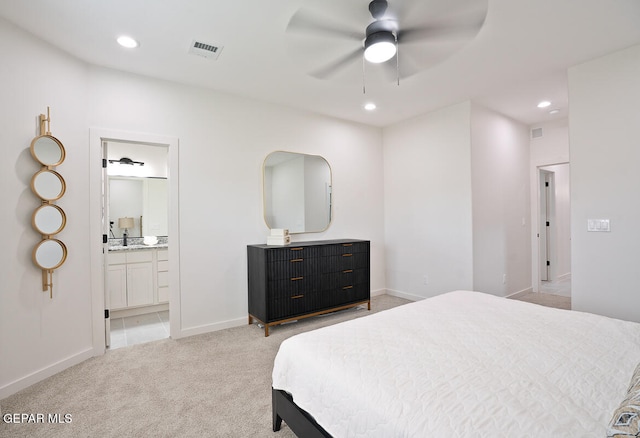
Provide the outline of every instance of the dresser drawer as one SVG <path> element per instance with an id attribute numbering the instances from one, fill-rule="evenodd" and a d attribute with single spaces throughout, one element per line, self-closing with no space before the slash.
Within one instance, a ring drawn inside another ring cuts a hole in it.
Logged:
<path id="1" fill-rule="evenodd" d="M 267 296 L 276 298 L 292 296 L 307 292 L 315 292 L 320 290 L 321 282 L 319 276 L 300 276 L 298 277 L 293 277 L 279 280 L 269 281 L 267 289 Z"/>
<path id="2" fill-rule="evenodd" d="M 326 257 L 322 258 L 321 272 L 338 272 L 351 269 L 365 269 L 369 267 L 369 253 L 345 253 L 345 254 Z"/>
<path id="3" fill-rule="evenodd" d="M 319 307 L 318 298 L 318 294 L 314 293 L 303 293 L 289 297 L 285 297 L 272 300 L 268 303 L 269 317 L 270 321 L 302 315 L 313 311 Z"/>
<path id="4" fill-rule="evenodd" d="M 327 274 L 321 276 L 321 290 L 341 289 L 345 287 L 363 284 L 368 284 L 370 279 L 369 269 L 359 269 L 353 270 L 349 269 L 344 271 Z"/>
<path id="5" fill-rule="evenodd" d="M 314 258 L 303 258 L 301 257 L 288 260 L 275 261 L 267 264 L 267 279 L 269 280 L 288 279 L 303 276 L 315 275 L 318 271 L 318 259 Z"/>
<path id="6" fill-rule="evenodd" d="M 346 304 L 358 301 L 368 300 L 370 296 L 369 284 L 357 284 L 352 286 L 346 286 L 339 288 L 324 291 L 319 295 L 324 303 L 325 299 L 327 303 L 327 307 L 338 305 Z"/>
<path id="7" fill-rule="evenodd" d="M 322 247 L 322 256 L 329 256 L 346 254 L 363 253 L 369 253 L 369 246 L 368 242 L 354 242 L 352 243 L 345 243 L 326 245 Z"/>
<path id="8" fill-rule="evenodd" d="M 320 248 L 316 246 L 292 246 L 294 245 L 282 248 L 275 248 L 267 250 L 266 257 L 266 262 L 270 262 L 297 259 L 305 259 L 317 257 L 321 255 Z"/>

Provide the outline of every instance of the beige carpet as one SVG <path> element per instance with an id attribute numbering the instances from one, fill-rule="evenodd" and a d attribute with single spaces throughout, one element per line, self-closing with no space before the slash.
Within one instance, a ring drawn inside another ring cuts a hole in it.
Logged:
<path id="1" fill-rule="evenodd" d="M 0 437 L 249 437 L 291 438 L 295 436 L 286 425 L 275 435 L 271 429 L 271 372 L 274 359 L 281 341 L 295 334 L 368 314 L 366 308 L 357 308 L 272 328 L 268 338 L 257 325 L 239 327 L 173 341 L 169 339 L 113 350 L 103 356 L 90 359 L 0 401 L 2 415 L 17 413 L 42 414 L 71 414 L 71 424 L 10 424 L 0 421 Z M 400 298 L 383 295 L 372 298 L 372 313 L 409 302 Z"/>
<path id="2" fill-rule="evenodd" d="M 563 296 L 545 293 L 530 292 L 524 295 L 517 297 L 516 299 L 542 305 L 549 307 L 560 308 L 560 309 L 571 310 L 571 298 Z"/>
<path id="3" fill-rule="evenodd" d="M 357 308 L 272 328 L 270 337 L 265 338 L 262 330 L 255 325 L 234 328 L 174 341 L 169 339 L 118 349 L 88 360 L 0 401 L 2 414 L 47 414 L 71 415 L 71 423 L 45 424 L 10 424 L 0 421 L 0 437 L 246 437 L 290 438 L 295 436 L 284 423 L 281 431 L 275 434 L 271 431 L 271 374 L 273 361 L 281 341 L 295 334 L 368 314 L 368 310 Z M 372 298 L 372 313 L 409 302 L 403 299 L 387 295 Z M 541 294 L 531 294 L 521 299 L 546 305 L 563 305 L 561 300 Z"/>

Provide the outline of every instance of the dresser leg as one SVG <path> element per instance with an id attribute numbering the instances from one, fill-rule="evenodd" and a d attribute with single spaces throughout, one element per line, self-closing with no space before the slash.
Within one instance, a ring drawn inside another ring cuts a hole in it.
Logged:
<path id="1" fill-rule="evenodd" d="M 267 324 L 264 325 L 265 333 L 265 337 L 268 337 L 269 335 L 269 325 Z"/>

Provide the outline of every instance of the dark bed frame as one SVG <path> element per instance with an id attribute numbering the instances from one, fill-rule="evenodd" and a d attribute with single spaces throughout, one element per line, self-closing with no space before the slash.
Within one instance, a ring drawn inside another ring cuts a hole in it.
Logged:
<path id="1" fill-rule="evenodd" d="M 283 419 L 292 431 L 299 437 L 308 438 L 331 438 L 331 435 L 322 428 L 309 414 L 294 403 L 291 395 L 284 391 L 278 390 L 272 388 L 272 404 L 273 426 L 273 431 L 276 432 L 280 430 Z"/>

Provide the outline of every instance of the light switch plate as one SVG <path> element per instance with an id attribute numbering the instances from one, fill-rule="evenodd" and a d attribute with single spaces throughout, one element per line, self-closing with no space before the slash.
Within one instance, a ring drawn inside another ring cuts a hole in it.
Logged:
<path id="1" fill-rule="evenodd" d="M 588 219 L 587 228 L 587 232 L 610 232 L 610 219 Z"/>

